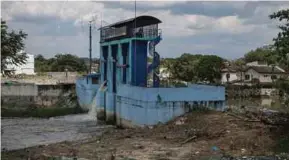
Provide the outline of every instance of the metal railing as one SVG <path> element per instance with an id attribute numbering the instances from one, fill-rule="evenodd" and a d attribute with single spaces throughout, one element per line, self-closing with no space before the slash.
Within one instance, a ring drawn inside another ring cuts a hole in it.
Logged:
<path id="1" fill-rule="evenodd" d="M 161 29 L 153 28 L 136 28 L 138 29 L 134 29 L 126 35 L 120 35 L 123 36 L 131 37 L 144 38 L 154 38 L 160 36 L 161 36 Z M 120 36 L 116 36 L 116 34 L 112 33 L 106 34 L 102 34 L 101 32 L 100 42 L 105 42 L 103 41 L 108 40 L 112 38 L 116 38 Z"/>
<path id="2" fill-rule="evenodd" d="M 161 29 L 144 29 L 142 30 L 138 30 L 138 32 L 134 33 L 135 37 L 142 38 L 154 38 L 159 36 L 160 34 L 161 36 Z"/>

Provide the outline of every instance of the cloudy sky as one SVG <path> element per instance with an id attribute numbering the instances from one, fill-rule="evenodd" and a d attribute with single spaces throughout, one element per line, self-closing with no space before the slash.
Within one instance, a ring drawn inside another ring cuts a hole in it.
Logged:
<path id="1" fill-rule="evenodd" d="M 240 57 L 250 50 L 260 46 L 272 43 L 272 39 L 278 33 L 277 22 L 268 18 L 268 15 L 280 9 L 289 8 L 289 2 L 208 2 L 202 1 L 198 2 L 190 1 L 137 1 L 137 15 L 152 15 L 158 18 L 163 22 L 160 26 L 163 34 L 163 41 L 156 47 L 162 57 L 175 57 L 179 56 L 183 53 L 202 54 L 215 54 L 225 58 L 232 59 Z M 100 26 L 101 18 L 107 23 L 111 23 L 129 18 L 134 17 L 134 1 L 119 2 L 83 1 L 76 2 L 68 1 L 50 2 L 46 1 L 32 2 L 20 1 L 18 2 L 2 2 L 1 9 L 2 18 L 6 21 L 11 29 L 22 29 L 29 35 L 26 41 L 26 52 L 33 54 L 41 54 L 47 57 L 51 57 L 57 53 L 69 53 L 84 57 L 88 57 L 88 21 L 94 18 L 93 41 L 93 57 L 99 57 L 99 33 L 97 29 Z"/>

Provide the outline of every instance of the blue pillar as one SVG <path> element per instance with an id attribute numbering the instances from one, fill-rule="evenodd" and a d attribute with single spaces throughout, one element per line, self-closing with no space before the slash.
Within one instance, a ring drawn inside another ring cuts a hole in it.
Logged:
<path id="1" fill-rule="evenodd" d="M 118 63 L 119 65 L 123 65 L 123 61 L 122 50 L 122 46 L 119 42 L 118 47 L 118 56 L 117 54 L 118 58 Z M 123 70 L 120 66 L 118 69 L 117 67 L 117 84 L 121 84 L 122 82 Z"/>
<path id="2" fill-rule="evenodd" d="M 127 74 L 127 78 L 128 84 L 130 84 L 131 86 L 132 82 L 132 77 L 133 67 L 132 58 L 133 54 L 132 49 L 132 45 L 133 41 L 131 40 L 129 43 L 129 47 L 128 51 L 129 49 L 128 53 L 129 51 L 128 57 L 128 61 L 127 63 L 129 64 L 129 68 L 127 69 L 128 73 Z"/>
<path id="3" fill-rule="evenodd" d="M 108 72 L 107 76 L 108 84 L 108 89 L 106 93 L 106 106 L 105 110 L 106 114 L 106 122 L 109 124 L 114 124 L 115 122 L 115 94 L 113 92 L 113 62 L 112 51 L 112 47 L 113 46 L 109 45 L 108 52 Z"/>
<path id="4" fill-rule="evenodd" d="M 113 66 L 113 62 L 112 51 L 112 47 L 110 44 L 108 47 L 108 55 L 107 62 L 108 60 L 107 67 L 107 74 L 108 88 L 108 92 L 112 92 L 112 87 L 113 83 L 112 78 L 113 80 L 113 74 L 112 76 L 113 72 L 112 68 Z"/>
<path id="5" fill-rule="evenodd" d="M 104 97 L 105 93 L 103 92 L 98 92 L 96 96 L 97 100 L 96 98 L 96 103 L 97 119 L 100 120 L 105 120 L 105 109 L 104 111 L 105 105 L 105 101 Z M 103 53 L 103 48 L 104 47 L 100 46 L 100 72 L 101 76 L 100 83 L 101 85 L 104 81 L 104 66 L 105 68 L 104 64 L 105 64 L 103 60 L 104 60 Z"/>

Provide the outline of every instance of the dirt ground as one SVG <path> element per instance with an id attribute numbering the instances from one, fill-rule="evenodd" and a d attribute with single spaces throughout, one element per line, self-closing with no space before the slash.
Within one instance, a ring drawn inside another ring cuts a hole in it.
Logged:
<path id="1" fill-rule="evenodd" d="M 39 160 L 49 159 L 48 157 L 54 156 L 55 157 L 60 156 L 84 158 L 94 160 L 111 160 L 116 159 L 129 160 L 149 160 L 153 159 L 158 160 L 179 160 L 208 159 L 213 156 L 217 157 L 221 155 L 240 156 L 256 156 L 260 155 L 264 156 L 275 155 L 274 151 L 278 143 L 278 139 L 283 136 L 289 135 L 289 131 L 283 129 L 279 126 L 265 124 L 259 121 L 256 121 L 244 119 L 224 113 L 210 111 L 208 112 L 198 112 L 190 113 L 166 124 L 160 124 L 152 128 L 130 129 L 109 129 L 101 137 L 97 137 L 79 142 L 66 142 L 44 146 L 35 147 L 14 151 L 6 152 L 2 152 L 2 159 L 18 160 L 22 159 Z"/>

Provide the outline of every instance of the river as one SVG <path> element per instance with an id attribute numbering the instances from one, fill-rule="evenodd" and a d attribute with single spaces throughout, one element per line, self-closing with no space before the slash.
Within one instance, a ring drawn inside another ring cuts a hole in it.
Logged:
<path id="1" fill-rule="evenodd" d="M 81 140 L 102 134 L 105 129 L 113 126 L 110 126 L 97 124 L 95 112 L 93 109 L 89 114 L 70 115 L 66 116 L 52 118 L 48 119 L 30 118 L 8 118 L 2 119 L 2 123 L 1 130 L 2 134 L 1 149 L 12 150 L 24 148 L 38 145 L 42 145 L 60 142 L 65 141 L 74 141 Z M 227 106 L 239 108 L 242 105 L 251 107 L 255 108 L 261 107 L 265 107 L 269 109 L 280 110 L 287 107 L 282 107 L 282 105 L 279 101 L 275 99 L 264 98 L 262 99 L 251 99 L 227 100 Z"/>
<path id="2" fill-rule="evenodd" d="M 287 105 L 283 102 L 276 98 L 262 97 L 264 98 L 249 98 L 231 99 L 227 100 L 226 105 L 227 103 L 227 106 L 234 109 L 235 108 L 239 108 L 240 106 L 244 106 L 246 107 L 259 109 L 264 108 L 278 111 L 283 112 L 289 112 L 289 107 L 287 103 Z"/>
<path id="3" fill-rule="evenodd" d="M 1 133 L 2 131 L 1 140 L 1 149 L 12 150 L 24 148 L 39 145 L 49 144 L 58 142 L 67 141 L 73 141 L 85 139 L 90 137 L 99 135 L 107 128 L 112 126 L 100 125 L 96 123 L 98 122 L 91 118 L 91 116 L 86 114 L 81 114 L 77 115 L 71 115 L 47 119 L 29 118 L 6 118 L 1 120 Z"/>

